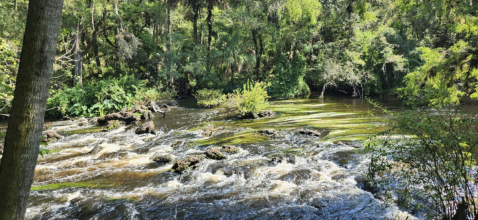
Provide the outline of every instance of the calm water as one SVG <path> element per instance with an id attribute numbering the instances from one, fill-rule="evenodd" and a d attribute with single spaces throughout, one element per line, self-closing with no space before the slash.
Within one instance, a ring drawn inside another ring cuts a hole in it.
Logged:
<path id="1" fill-rule="evenodd" d="M 271 102 L 271 108 L 280 116 L 255 120 L 237 120 L 234 116 L 223 110 L 196 108 L 194 99 L 180 100 L 181 108 L 171 110 L 164 119 L 157 115 L 153 122 L 163 133 L 156 135 L 136 135 L 133 127 L 123 126 L 110 132 L 101 132 L 95 125 L 95 119 L 80 119 L 72 121 L 47 122 L 47 127 L 66 137 L 48 146 L 52 153 L 39 158 L 27 212 L 27 219 L 400 219 L 413 218 L 396 207 L 384 204 L 371 193 L 361 189 L 355 178 L 365 173 L 367 160 L 357 149 L 337 143 L 341 141 L 352 144 L 359 143 L 368 135 L 383 126 L 366 115 L 373 113 L 380 115 L 367 101 L 349 98 L 328 98 L 324 100 L 312 98 Z M 173 164 L 157 165 L 150 158 L 157 152 L 169 153 L 176 159 L 203 152 L 207 148 L 226 144 L 234 145 L 240 148 L 240 152 L 221 161 L 207 159 L 201 162 L 198 168 L 179 175 L 169 171 Z M 401 111 L 405 109 L 397 99 L 378 99 L 377 101 L 392 111 Z M 279 138 L 268 138 L 258 134 L 257 129 L 275 128 L 285 134 Z M 296 134 L 301 127 L 320 131 L 325 137 L 319 139 Z M 204 136 L 204 129 L 213 130 L 215 135 L 209 138 Z M 89 154 L 95 147 L 99 150 Z M 184 143 L 171 146 L 179 141 Z M 278 161 L 273 158 L 284 158 Z"/>

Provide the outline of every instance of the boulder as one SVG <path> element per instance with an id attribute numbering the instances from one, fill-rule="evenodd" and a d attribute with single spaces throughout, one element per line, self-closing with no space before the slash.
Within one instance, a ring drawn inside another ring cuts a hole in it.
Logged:
<path id="1" fill-rule="evenodd" d="M 209 126 L 211 127 L 206 127 L 202 129 L 203 131 L 203 132 L 202 136 L 205 137 L 212 137 L 216 135 L 218 133 L 222 131 L 217 127 L 215 126 Z"/>
<path id="2" fill-rule="evenodd" d="M 311 130 L 302 129 L 298 131 L 299 134 L 315 137 L 321 137 L 321 133 L 317 131 Z"/>
<path id="3" fill-rule="evenodd" d="M 258 115 L 260 117 L 271 117 L 275 116 L 275 112 L 274 112 L 270 110 L 263 110 L 265 111 L 261 111 Z"/>
<path id="4" fill-rule="evenodd" d="M 219 160 L 226 159 L 225 155 L 221 152 L 219 148 L 210 148 L 205 151 L 206 157 L 210 159 Z"/>
<path id="5" fill-rule="evenodd" d="M 103 131 L 107 131 L 115 129 L 121 126 L 122 124 L 122 122 L 118 120 L 110 120 L 112 121 L 108 121 L 106 126 L 103 130 Z"/>
<path id="6" fill-rule="evenodd" d="M 153 155 L 152 160 L 153 161 L 159 164 L 166 164 L 171 163 L 173 159 L 171 155 L 169 154 L 161 153 L 157 153 Z"/>
<path id="7" fill-rule="evenodd" d="M 135 124 L 142 119 L 137 115 L 131 112 L 127 112 L 121 111 L 121 112 L 109 114 L 106 115 L 98 118 L 97 121 L 99 125 L 105 125 L 109 122 L 108 121 L 114 120 L 118 120 L 123 122 L 127 125 L 131 124 Z"/>
<path id="8" fill-rule="evenodd" d="M 263 129 L 265 130 L 261 130 L 257 131 L 260 132 L 258 133 L 264 136 L 275 138 L 280 137 L 282 137 L 282 133 L 281 132 L 274 129 Z"/>
<path id="9" fill-rule="evenodd" d="M 199 163 L 207 156 L 204 155 L 192 155 L 180 160 L 178 160 L 176 161 L 171 169 L 175 172 L 181 174 L 185 171 L 187 170 L 196 168 Z"/>
<path id="10" fill-rule="evenodd" d="M 153 122 L 151 121 L 150 121 L 143 123 L 141 126 L 136 129 L 135 133 L 138 134 L 143 134 L 147 133 L 156 134 L 155 130 L 155 126 Z"/>
<path id="11" fill-rule="evenodd" d="M 258 114 L 255 112 L 250 112 L 248 113 L 244 114 L 246 115 L 241 116 L 242 119 L 256 119 L 260 118 Z"/>
<path id="12" fill-rule="evenodd" d="M 221 151 L 224 152 L 231 154 L 235 154 L 239 152 L 239 149 L 234 146 L 228 145 L 224 145 L 223 147 L 222 145 Z"/>
<path id="13" fill-rule="evenodd" d="M 140 114 L 141 114 L 140 118 L 144 120 L 148 120 L 154 118 L 154 116 L 151 111 L 147 109 L 135 109 L 135 113 Z"/>

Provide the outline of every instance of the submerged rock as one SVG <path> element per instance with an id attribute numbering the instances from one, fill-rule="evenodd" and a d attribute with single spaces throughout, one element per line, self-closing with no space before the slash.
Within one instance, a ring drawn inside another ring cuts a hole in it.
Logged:
<path id="1" fill-rule="evenodd" d="M 350 147 L 357 148 L 355 149 L 362 148 L 363 146 L 363 145 L 359 143 L 349 142 L 345 141 L 347 142 L 335 141 L 337 142 L 333 142 L 334 144 Z"/>
<path id="2" fill-rule="evenodd" d="M 261 130 L 257 131 L 260 132 L 258 133 L 264 136 L 275 138 L 280 137 L 282 137 L 282 133 L 281 132 L 274 129 L 263 129 L 265 130 Z"/>
<path id="3" fill-rule="evenodd" d="M 321 133 L 317 131 L 311 130 L 302 129 L 297 132 L 300 134 L 301 134 L 309 136 L 317 137 L 321 137 Z"/>
<path id="4" fill-rule="evenodd" d="M 175 172 L 181 174 L 185 171 L 187 170 L 196 168 L 199 163 L 204 159 L 206 158 L 206 155 L 192 155 L 180 160 L 178 160 L 176 161 L 171 169 Z"/>
<path id="5" fill-rule="evenodd" d="M 207 127 L 203 128 L 203 137 L 212 137 L 216 135 L 218 133 L 222 131 L 217 127 L 213 126 L 209 126 L 211 127 Z"/>
<path id="6" fill-rule="evenodd" d="M 225 155 L 221 152 L 219 148 L 210 148 L 205 151 L 206 157 L 210 159 L 219 160 L 226 159 Z"/>
<path id="7" fill-rule="evenodd" d="M 99 145 L 98 145 L 94 147 L 91 151 L 86 154 L 88 155 L 95 155 L 102 151 L 104 148 L 103 146 Z"/>
<path id="8" fill-rule="evenodd" d="M 174 150 L 178 149 L 180 147 L 184 144 L 184 141 L 178 141 L 174 142 L 171 146 Z"/>
<path id="9" fill-rule="evenodd" d="M 221 151 L 224 152 L 231 154 L 235 154 L 239 152 L 239 149 L 237 147 L 229 145 L 224 145 L 223 147 L 222 145 Z"/>
<path id="10" fill-rule="evenodd" d="M 151 121 L 150 121 L 143 123 L 141 126 L 136 129 L 135 133 L 138 134 L 143 134 L 147 133 L 156 134 L 155 127 L 154 123 Z"/>
<path id="11" fill-rule="evenodd" d="M 155 153 L 151 159 L 155 162 L 161 164 L 166 164 L 171 163 L 173 159 L 171 155 L 170 154 L 162 153 L 156 153 L 156 155 Z"/>

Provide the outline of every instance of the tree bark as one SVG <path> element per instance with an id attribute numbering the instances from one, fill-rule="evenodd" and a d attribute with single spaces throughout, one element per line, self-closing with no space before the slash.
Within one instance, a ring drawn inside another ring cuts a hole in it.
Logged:
<path id="1" fill-rule="evenodd" d="M 79 46 L 80 38 L 79 22 L 77 26 L 77 31 L 74 37 L 75 37 L 74 41 L 74 49 L 73 60 L 72 62 L 74 66 L 72 70 L 73 80 L 73 86 L 76 87 L 78 83 L 82 86 L 82 71 L 83 59 L 84 57 Z"/>
<path id="2" fill-rule="evenodd" d="M 63 0 L 38 0 L 29 2 L 26 29 L 24 36 L 16 89 L 14 93 L 11 115 L 6 134 L 4 146 L 4 152 L 0 169 L 0 220 L 24 219 L 26 208 L 38 155 L 45 112 L 56 49 L 63 4 Z"/>
<path id="3" fill-rule="evenodd" d="M 258 45 L 257 38 L 257 30 L 254 28 L 252 28 L 252 36 L 254 44 L 255 49 L 256 61 L 255 72 L 256 70 L 256 80 L 259 81 L 260 79 L 260 54 L 260 49 Z"/>
<path id="4" fill-rule="evenodd" d="M 171 30 L 172 32 L 171 27 L 171 4 L 170 0 L 168 0 L 167 3 L 167 18 L 168 34 L 168 52 L 171 52 L 171 43 L 172 45 L 171 38 Z"/>
<path id="5" fill-rule="evenodd" d="M 327 86 L 327 84 L 326 82 L 323 86 L 323 88 L 321 94 L 319 98 L 322 98 L 320 99 L 324 98 L 324 94 Z"/>
<path id="6" fill-rule="evenodd" d="M 14 10 L 17 11 L 18 0 L 14 0 Z"/>

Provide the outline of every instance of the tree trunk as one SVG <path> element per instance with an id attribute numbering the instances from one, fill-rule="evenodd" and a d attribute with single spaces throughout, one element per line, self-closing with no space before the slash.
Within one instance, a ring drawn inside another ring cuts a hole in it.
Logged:
<path id="1" fill-rule="evenodd" d="M 322 98 L 320 99 L 324 98 L 324 94 L 327 86 L 327 83 L 323 85 L 323 88 L 321 94 L 319 98 Z"/>
<path id="2" fill-rule="evenodd" d="M 168 52 L 171 52 L 171 43 L 172 45 L 171 36 L 171 5 L 170 0 L 168 0 L 167 3 L 167 18 L 168 34 Z"/>
<path id="3" fill-rule="evenodd" d="M 193 19 L 193 28 L 194 30 L 193 32 L 194 42 L 196 46 L 197 44 L 198 27 L 197 22 L 198 24 L 199 9 L 196 5 L 198 5 L 198 3 L 195 3 L 194 7 L 193 5 L 193 13 L 194 11 Z"/>
<path id="4" fill-rule="evenodd" d="M 214 1 L 210 0 L 208 2 L 208 14 L 207 18 L 208 32 L 208 50 L 209 52 L 211 48 L 212 38 L 212 29 L 213 25 L 212 24 L 213 14 L 212 9 L 213 11 L 213 2 Z"/>
<path id="5" fill-rule="evenodd" d="M 256 67 L 255 65 L 256 77 L 257 81 L 261 80 L 260 79 L 259 72 L 260 74 L 260 51 L 257 40 L 257 30 L 254 28 L 252 28 L 252 36 L 254 44 L 256 56 Z"/>
<path id="6" fill-rule="evenodd" d="M 23 47 L 12 108 L 11 118 L 8 125 L 4 146 L 4 152 L 0 169 L 0 220 L 24 219 L 26 208 L 38 155 L 45 112 L 53 67 L 62 12 L 63 0 L 38 0 L 29 2 L 26 29 L 23 41 Z"/>
<path id="7" fill-rule="evenodd" d="M 80 38 L 80 31 L 79 24 L 78 22 L 77 28 L 77 32 L 75 35 L 74 50 L 73 59 L 72 64 L 73 62 L 74 67 L 72 70 L 73 82 L 73 86 L 76 87 L 79 83 L 82 87 L 82 71 L 83 59 L 83 55 L 81 51 L 79 46 Z"/>
<path id="8" fill-rule="evenodd" d="M 17 11 L 18 0 L 14 0 L 14 10 Z"/>

